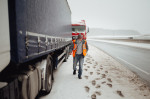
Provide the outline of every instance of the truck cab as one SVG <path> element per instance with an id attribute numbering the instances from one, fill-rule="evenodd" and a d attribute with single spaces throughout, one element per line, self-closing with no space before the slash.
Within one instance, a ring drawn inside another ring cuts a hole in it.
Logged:
<path id="1" fill-rule="evenodd" d="M 86 25 L 85 20 L 81 20 L 81 22 L 76 22 L 72 24 L 72 40 L 77 39 L 77 37 L 80 33 L 82 35 L 84 40 L 86 40 L 88 31 L 88 27 Z"/>

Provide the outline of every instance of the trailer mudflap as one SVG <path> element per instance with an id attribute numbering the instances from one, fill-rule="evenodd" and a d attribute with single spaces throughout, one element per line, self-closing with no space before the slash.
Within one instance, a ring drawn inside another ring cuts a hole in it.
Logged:
<path id="1" fill-rule="evenodd" d="M 19 75 L 18 79 L 21 85 L 20 91 L 21 93 L 21 99 L 35 99 L 39 92 L 39 86 L 38 88 L 39 84 L 39 80 L 38 71 L 36 68 L 33 70 L 27 71 L 23 71 L 22 74 Z"/>
<path id="2" fill-rule="evenodd" d="M 42 90 L 41 89 L 41 84 L 42 86 L 41 82 L 42 84 L 41 77 L 42 73 L 41 75 L 41 70 L 40 66 L 37 66 L 36 69 L 37 69 L 38 77 L 38 91 Z"/>

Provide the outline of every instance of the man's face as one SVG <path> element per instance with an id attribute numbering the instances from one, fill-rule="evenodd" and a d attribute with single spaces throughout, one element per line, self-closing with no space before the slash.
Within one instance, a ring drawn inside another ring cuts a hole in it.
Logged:
<path id="1" fill-rule="evenodd" d="M 80 42 L 82 39 L 83 38 L 79 38 Z"/>

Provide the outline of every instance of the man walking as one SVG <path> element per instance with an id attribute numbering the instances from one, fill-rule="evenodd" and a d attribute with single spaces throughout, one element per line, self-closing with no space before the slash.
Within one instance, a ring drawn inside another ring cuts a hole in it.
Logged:
<path id="1" fill-rule="evenodd" d="M 79 62 L 79 66 L 78 77 L 80 79 L 82 79 L 82 71 L 83 67 L 84 57 L 85 57 L 88 50 L 88 48 L 87 41 L 85 40 L 83 40 L 83 38 L 81 34 L 80 35 L 79 33 L 78 38 L 77 40 L 73 40 L 73 42 L 71 46 L 70 47 L 70 55 L 72 51 L 73 55 L 73 75 L 77 74 L 76 73 L 76 69 L 77 71 L 76 67 L 78 62 Z"/>

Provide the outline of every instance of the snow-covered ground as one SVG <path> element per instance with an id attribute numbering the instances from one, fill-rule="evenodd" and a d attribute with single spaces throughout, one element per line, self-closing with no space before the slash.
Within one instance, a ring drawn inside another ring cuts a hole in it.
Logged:
<path id="1" fill-rule="evenodd" d="M 136 35 L 122 36 L 117 35 L 119 36 L 108 35 L 110 36 L 99 36 L 95 35 L 97 36 L 88 36 L 88 39 L 107 39 L 105 40 L 114 39 L 122 39 L 122 40 L 126 39 L 130 39 L 132 36 L 132 38 L 136 36 Z"/>
<path id="2" fill-rule="evenodd" d="M 91 39 L 87 39 L 89 40 L 102 42 L 109 43 L 111 43 L 123 45 L 134 47 L 146 49 L 150 49 L 150 44 L 145 43 L 131 42 L 118 41 L 110 40 L 105 40 Z"/>
<path id="3" fill-rule="evenodd" d="M 77 75 L 73 75 L 72 65 L 73 61 L 72 60 L 72 56 L 69 57 L 68 62 L 63 63 L 55 72 L 54 75 L 55 78 L 54 82 L 53 87 L 50 94 L 46 96 L 41 97 L 40 99 L 150 99 L 150 90 L 148 86 L 143 82 L 133 73 L 119 63 L 111 57 L 98 49 L 90 45 L 88 55 L 85 57 L 83 71 L 82 80 L 78 79 Z"/>
<path id="4" fill-rule="evenodd" d="M 89 39 L 107 39 L 105 40 L 114 39 L 115 40 L 120 39 L 125 40 L 123 39 L 129 40 L 150 40 L 150 35 L 128 35 L 124 36 L 120 35 L 114 35 L 116 36 L 113 35 L 101 36 L 95 35 L 97 36 L 88 36 Z M 131 39 L 131 38 L 132 38 L 133 39 Z"/>

